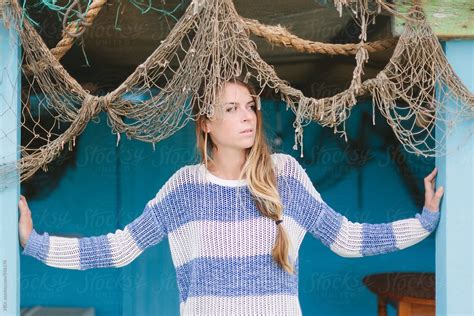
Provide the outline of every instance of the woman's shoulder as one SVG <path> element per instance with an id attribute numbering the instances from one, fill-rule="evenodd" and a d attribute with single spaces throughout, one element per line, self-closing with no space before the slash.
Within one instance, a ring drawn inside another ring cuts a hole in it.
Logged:
<path id="1" fill-rule="evenodd" d="M 204 172 L 204 167 L 202 163 L 198 162 L 199 163 L 189 164 L 185 165 L 176 170 L 174 174 L 169 178 L 171 179 L 167 180 L 175 186 L 194 185 L 204 184 L 206 182 L 203 174 Z"/>
<path id="2" fill-rule="evenodd" d="M 276 169 L 278 173 L 288 173 L 296 171 L 299 166 L 300 168 L 300 165 L 298 161 L 292 156 L 288 154 L 284 153 L 273 153 L 271 156 Z"/>
<path id="3" fill-rule="evenodd" d="M 195 165 L 184 165 L 186 166 L 179 167 L 164 183 L 157 192 L 155 196 L 155 200 L 161 200 L 167 197 L 172 197 L 172 199 L 176 199 L 179 195 L 180 198 L 186 192 L 189 187 L 188 184 L 195 182 L 195 178 L 193 170 L 195 170 Z"/>
<path id="4" fill-rule="evenodd" d="M 197 172 L 199 168 L 199 164 L 189 164 L 180 167 L 175 171 L 169 179 L 168 181 L 173 183 L 176 185 L 180 184 L 184 184 L 192 182 L 194 182 L 196 176 L 196 172 Z"/>
<path id="5" fill-rule="evenodd" d="M 322 200 L 320 194 L 314 186 L 305 169 L 296 158 L 288 154 L 282 153 L 272 154 L 272 157 L 276 163 L 278 175 L 283 176 L 283 178 L 290 178 L 294 180 L 293 184 L 299 184 L 298 187 L 310 192 L 310 194 L 318 200 Z"/>
<path id="6" fill-rule="evenodd" d="M 273 160 L 280 161 L 284 162 L 292 159 L 296 159 L 294 157 L 286 153 L 276 152 L 274 153 L 272 153 L 271 156 Z"/>

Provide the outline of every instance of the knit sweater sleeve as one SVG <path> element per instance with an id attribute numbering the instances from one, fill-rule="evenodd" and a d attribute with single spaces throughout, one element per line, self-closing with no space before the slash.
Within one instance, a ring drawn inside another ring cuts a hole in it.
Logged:
<path id="1" fill-rule="evenodd" d="M 130 263 L 146 249 L 160 242 L 167 234 L 164 215 L 169 213 L 175 207 L 172 178 L 159 190 L 154 198 L 147 203 L 142 213 L 122 229 L 117 229 L 114 233 L 98 236 L 80 238 L 51 236 L 46 232 L 40 235 L 34 228 L 22 252 L 41 261 L 48 266 L 66 269 L 83 270 L 94 268 L 122 267 Z"/>
<path id="2" fill-rule="evenodd" d="M 432 211 L 426 208 L 412 218 L 397 220 L 392 222 L 375 224 L 352 222 L 329 206 L 322 198 L 313 185 L 305 171 L 296 159 L 288 155 L 288 168 L 298 184 L 297 200 L 302 212 L 301 223 L 308 232 L 337 254 L 343 257 L 361 257 L 387 253 L 403 249 L 422 241 L 434 231 L 439 221 L 440 211 Z"/>

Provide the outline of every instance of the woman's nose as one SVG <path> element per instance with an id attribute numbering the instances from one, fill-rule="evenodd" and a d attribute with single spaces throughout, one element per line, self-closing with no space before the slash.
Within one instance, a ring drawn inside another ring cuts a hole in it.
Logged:
<path id="1" fill-rule="evenodd" d="M 252 117 L 253 113 L 252 109 L 244 109 L 242 112 L 242 120 L 247 121 L 245 120 L 250 120 Z"/>

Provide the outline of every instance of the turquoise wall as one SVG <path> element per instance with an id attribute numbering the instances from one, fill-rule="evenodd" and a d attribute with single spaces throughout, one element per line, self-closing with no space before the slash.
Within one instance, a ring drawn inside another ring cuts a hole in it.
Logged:
<path id="1" fill-rule="evenodd" d="M 299 150 L 293 150 L 294 138 L 292 124 L 294 116 L 280 103 L 264 102 L 263 107 L 267 134 L 271 140 L 277 133 L 283 137 L 282 146 L 275 146 L 275 151 L 288 153 L 298 158 L 326 202 L 352 221 L 378 223 L 411 217 L 421 210 L 423 202 L 423 178 L 434 167 L 434 160 L 408 155 L 401 149 L 383 118 L 376 113 L 376 125 L 372 125 L 372 108 L 370 103 L 363 103 L 355 107 L 346 125 L 351 146 L 331 130 L 312 123 L 304 129 L 305 158 L 299 158 Z M 111 133 L 102 113 L 99 122 L 90 124 L 77 142 L 75 166 L 68 168 L 56 187 L 44 196 L 29 200 L 36 231 L 79 237 L 105 234 L 124 227 L 142 212 L 145 205 L 176 170 L 186 164 L 195 163 L 195 139 L 193 122 L 169 138 L 158 143 L 154 152 L 151 144 L 128 140 L 123 134 L 117 148 L 117 137 Z M 30 257 L 21 256 L 21 306 L 45 305 L 58 306 L 94 306 L 98 315 L 177 315 L 179 311 L 178 291 L 167 238 L 159 244 L 147 250 L 127 267 L 79 271 L 63 270 L 49 267 Z M 363 258 L 342 258 L 333 253 L 318 240 L 307 234 L 300 250 L 300 299 L 304 315 L 376 315 L 376 298 L 364 286 L 360 280 L 367 274 L 389 271 L 435 271 L 434 235 L 407 249 L 389 254 Z M 398 148 L 399 153 L 389 154 Z"/>

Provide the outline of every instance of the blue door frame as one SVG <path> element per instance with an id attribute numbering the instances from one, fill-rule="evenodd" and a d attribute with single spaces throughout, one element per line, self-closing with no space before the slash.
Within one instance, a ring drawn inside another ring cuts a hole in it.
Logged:
<path id="1" fill-rule="evenodd" d="M 437 181 L 437 185 L 444 185 L 445 191 L 441 206 L 441 220 L 436 235 L 436 305 L 437 315 L 449 316 L 474 315 L 473 305 L 474 299 L 473 284 L 474 286 L 473 276 L 474 228 L 473 224 L 474 208 L 474 137 L 470 134 L 474 133 L 474 119 L 457 125 L 444 139 L 436 135 L 437 141 L 443 142 L 448 152 L 453 150 L 453 153 L 436 159 L 436 164 L 440 172 Z M 474 91 L 474 40 L 451 40 L 443 43 L 443 45 L 448 61 L 464 84 L 470 91 Z M 448 109 L 455 109 L 455 101 L 447 104 Z"/>
<path id="2" fill-rule="evenodd" d="M 20 73 L 20 49 L 18 35 L 14 28 L 6 28 L 4 23 L 7 13 L 0 8 L 0 166 L 5 164 L 14 163 L 19 159 L 20 131 L 21 78 Z M 19 315 L 20 297 L 20 272 L 18 230 L 18 200 L 20 191 L 19 176 L 15 171 L 7 175 L 10 184 L 0 187 L 0 260 L 2 268 L 2 273 L 0 277 L 0 315 Z"/>

